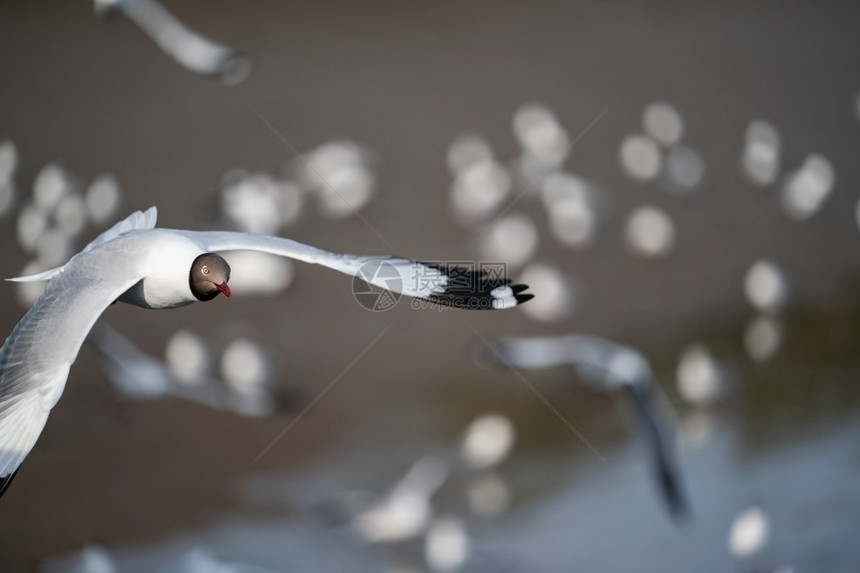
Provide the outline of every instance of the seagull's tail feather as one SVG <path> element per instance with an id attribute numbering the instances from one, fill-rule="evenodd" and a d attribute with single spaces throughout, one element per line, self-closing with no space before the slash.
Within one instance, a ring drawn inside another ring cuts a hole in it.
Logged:
<path id="1" fill-rule="evenodd" d="M 15 471 L 8 475 L 4 477 L 0 478 L 0 498 L 3 495 L 10 485 L 12 481 L 18 472 L 18 468 Z"/>

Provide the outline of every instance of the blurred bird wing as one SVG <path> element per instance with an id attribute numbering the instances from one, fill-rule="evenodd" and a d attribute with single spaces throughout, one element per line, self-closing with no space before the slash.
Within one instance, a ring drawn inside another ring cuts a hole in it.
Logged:
<path id="1" fill-rule="evenodd" d="M 95 326 L 91 331 L 87 339 L 107 359 L 109 366 L 107 372 L 109 380 L 121 394 L 127 398 L 154 400 L 170 395 L 196 402 L 212 408 L 224 410 L 228 409 L 227 397 L 220 381 L 206 376 L 202 377 L 192 385 L 186 385 L 179 381 L 164 362 L 146 353 L 115 329 L 103 322 Z"/>
<path id="2" fill-rule="evenodd" d="M 525 370 L 552 368 L 570 363 L 566 347 L 562 339 L 558 337 L 511 337 L 488 342 L 481 351 L 481 358 L 491 364 L 497 364 Z"/>
<path id="3" fill-rule="evenodd" d="M 526 370 L 544 369 L 567 365 L 572 366 L 583 381 L 599 390 L 615 390 L 626 384 L 650 384 L 651 372 L 647 362 L 638 351 L 596 336 L 574 334 L 563 336 L 510 337 L 489 342 L 489 347 L 481 351 L 481 356 L 490 363 L 499 363 Z"/>
<path id="4" fill-rule="evenodd" d="M 650 446 L 656 481 L 673 519 L 683 519 L 689 516 L 690 510 L 682 482 L 676 448 L 674 427 L 668 423 L 672 421 L 661 415 L 653 399 L 654 389 L 635 385 L 625 386 L 625 392 L 636 413 L 647 440 Z"/>

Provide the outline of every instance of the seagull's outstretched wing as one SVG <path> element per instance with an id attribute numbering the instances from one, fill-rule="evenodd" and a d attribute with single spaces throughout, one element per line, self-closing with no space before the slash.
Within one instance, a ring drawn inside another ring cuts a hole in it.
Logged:
<path id="1" fill-rule="evenodd" d="M 75 256 L 54 275 L 44 292 L 13 330 L 0 350 L 0 483 L 14 473 L 35 443 L 43 428 L 49 413 L 61 395 L 70 369 L 88 332 L 106 307 L 142 278 L 123 253 L 108 244 L 96 251 Z"/>
<path id="2" fill-rule="evenodd" d="M 523 293 L 527 286 L 510 284 L 510 279 L 488 275 L 483 272 L 387 256 L 371 256 L 336 254 L 284 238 L 235 232 L 210 232 L 176 231 L 192 239 L 207 251 L 214 252 L 248 250 L 264 252 L 324 266 L 348 275 L 357 276 L 369 283 L 407 296 L 424 299 L 441 305 L 470 309 L 506 309 L 531 299 L 534 295 Z"/>

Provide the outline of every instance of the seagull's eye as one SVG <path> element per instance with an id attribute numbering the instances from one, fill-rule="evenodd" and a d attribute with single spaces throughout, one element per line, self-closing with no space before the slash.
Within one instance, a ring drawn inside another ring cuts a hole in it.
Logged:
<path id="1" fill-rule="evenodd" d="M 209 274 L 210 270 L 209 267 L 204 265 L 203 267 L 202 265 L 201 271 L 204 275 L 207 274 Z"/>

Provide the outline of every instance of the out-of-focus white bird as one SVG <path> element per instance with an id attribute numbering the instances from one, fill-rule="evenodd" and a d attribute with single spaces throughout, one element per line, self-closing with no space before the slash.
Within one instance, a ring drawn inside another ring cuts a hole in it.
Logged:
<path id="1" fill-rule="evenodd" d="M 155 228 L 156 208 L 135 213 L 99 236 L 64 265 L 36 275 L 11 279 L 18 281 L 51 280 L 44 292 L 14 329 L 0 350 L 0 495 L 5 491 L 26 455 L 31 451 L 47 420 L 48 414 L 61 396 L 70 369 L 83 342 L 96 320 L 112 302 L 121 301 L 147 308 L 173 308 L 212 299 L 221 293 L 229 296 L 230 267 L 217 251 L 254 250 L 317 264 L 360 278 L 375 286 L 438 304 L 461 308 L 506 309 L 532 298 L 523 285 L 510 285 L 510 279 L 486 277 L 464 269 L 417 262 L 400 258 L 334 254 L 284 238 L 233 232 L 201 232 Z M 367 265 L 384 265 L 398 276 L 367 272 Z"/>
<path id="2" fill-rule="evenodd" d="M 470 551 L 469 544 L 469 535 L 463 522 L 459 518 L 452 516 L 434 518 L 428 530 L 425 542 L 425 559 L 431 571 L 446 572 L 459 570 L 467 560 Z"/>
<path id="3" fill-rule="evenodd" d="M 431 497 L 442 484 L 448 476 L 448 466 L 443 461 L 427 457 L 417 461 L 400 481 L 391 490 L 387 495 L 354 518 L 352 524 L 362 537 L 370 542 L 397 542 L 413 538 L 425 532 L 432 514 Z"/>
<path id="4" fill-rule="evenodd" d="M 724 370 L 716 360 L 707 346 L 701 343 L 692 343 L 685 348 L 679 360 L 676 373 L 676 383 L 680 397 L 689 405 L 699 408 L 710 408 L 724 398 L 726 393 L 727 377 Z"/>
<path id="5" fill-rule="evenodd" d="M 223 83 L 231 85 L 240 83 L 249 75 L 251 68 L 251 61 L 231 48 L 208 39 L 188 28 L 155 0 L 94 0 L 94 6 L 97 16 L 114 12 L 121 13 L 140 27 L 161 49 L 178 63 L 194 73 L 219 77 Z"/>
<path id="6" fill-rule="evenodd" d="M 738 559 L 748 559 L 759 553 L 769 539 L 770 533 L 769 521 L 765 513 L 759 506 L 753 505 L 736 515 L 730 527 L 728 538 L 728 547 L 731 554 Z"/>
<path id="7" fill-rule="evenodd" d="M 105 357 L 107 377 L 121 396 L 134 400 L 156 400 L 171 396 L 191 401 L 219 410 L 230 410 L 240 415 L 256 417 L 272 413 L 276 399 L 270 387 L 258 388 L 260 392 L 266 391 L 266 395 L 253 403 L 237 400 L 236 392 L 220 380 L 204 375 L 190 383 L 179 379 L 164 362 L 146 353 L 108 324 L 97 324 L 86 339 Z"/>
<path id="8" fill-rule="evenodd" d="M 669 407 L 664 401 L 657 405 L 654 399 L 657 389 L 652 371 L 646 359 L 636 350 L 599 337 L 584 335 L 566 335 L 568 336 L 508 338 L 493 341 L 479 349 L 478 357 L 480 362 L 520 369 L 544 369 L 566 365 L 573 366 L 579 378 L 591 387 L 600 391 L 623 394 L 634 409 L 651 448 L 656 478 L 667 507 L 674 518 L 685 518 L 689 513 L 689 507 L 681 484 L 674 440 L 673 416 L 660 411 Z"/>
<path id="9" fill-rule="evenodd" d="M 472 469 L 479 470 L 487 469 L 495 466 L 501 462 L 509 455 L 515 439 L 515 430 L 513 424 L 507 417 L 500 414 L 486 414 L 475 419 L 469 426 L 464 435 L 461 447 L 461 456 L 466 465 Z"/>

